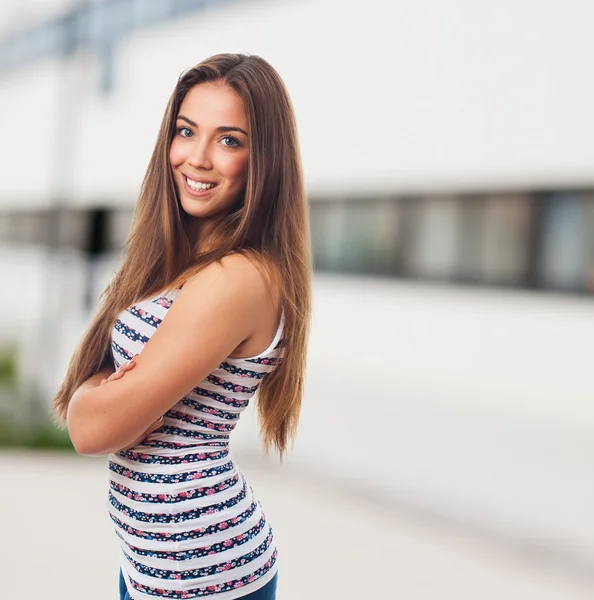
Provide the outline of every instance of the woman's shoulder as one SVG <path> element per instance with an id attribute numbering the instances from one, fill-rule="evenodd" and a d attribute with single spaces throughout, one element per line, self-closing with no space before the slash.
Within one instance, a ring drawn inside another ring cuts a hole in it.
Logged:
<path id="1" fill-rule="evenodd" d="M 257 300 L 272 296 L 275 302 L 278 298 L 278 290 L 271 266 L 263 258 L 250 253 L 234 252 L 226 255 L 219 260 L 211 263 L 187 279 L 182 286 L 185 294 L 201 294 L 214 284 L 227 286 L 237 292 L 241 293 L 245 299 Z"/>
<path id="2" fill-rule="evenodd" d="M 250 254 L 238 251 L 234 251 L 224 256 L 219 263 L 222 268 L 231 269 L 255 269 L 263 262 L 255 255 Z"/>
<path id="3" fill-rule="evenodd" d="M 273 264 L 262 255 L 252 251 L 245 251 L 239 250 L 228 253 L 221 259 L 220 264 L 226 268 L 247 269 L 255 269 L 260 272 L 264 271 L 269 273 L 273 267 Z"/>

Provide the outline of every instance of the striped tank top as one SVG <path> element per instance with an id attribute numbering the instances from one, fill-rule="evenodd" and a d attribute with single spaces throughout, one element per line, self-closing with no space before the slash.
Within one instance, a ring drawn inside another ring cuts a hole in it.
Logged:
<path id="1" fill-rule="evenodd" d="M 165 414 L 163 426 L 151 434 L 137 447 L 109 455 L 109 477 L 108 510 L 119 539 L 121 568 L 130 597 L 134 600 L 179 599 L 208 597 L 223 600 L 240 598 L 261 588 L 273 578 L 277 570 L 277 553 L 272 530 L 252 489 L 237 468 L 229 448 L 230 434 L 263 378 L 281 363 L 284 354 L 283 317 L 271 345 L 258 356 L 247 358 L 228 358 Z M 112 331 L 112 356 L 116 368 L 140 352 L 164 318 L 180 289 L 135 304 L 120 314 Z"/>

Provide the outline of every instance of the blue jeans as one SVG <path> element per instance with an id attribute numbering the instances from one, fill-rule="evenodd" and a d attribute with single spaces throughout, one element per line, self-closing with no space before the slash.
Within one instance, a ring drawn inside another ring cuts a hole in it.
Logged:
<path id="1" fill-rule="evenodd" d="M 242 597 L 243 600 L 276 600 L 276 593 L 278 574 L 278 572 L 264 587 L 254 592 Z M 127 590 L 124 578 L 120 569 L 119 589 L 120 593 L 120 600 L 131 600 Z"/>

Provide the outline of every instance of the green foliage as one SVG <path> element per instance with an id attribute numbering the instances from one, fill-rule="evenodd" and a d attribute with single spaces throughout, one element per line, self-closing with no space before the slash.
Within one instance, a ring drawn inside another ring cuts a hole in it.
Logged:
<path id="1" fill-rule="evenodd" d="M 18 448 L 41 449 L 64 450 L 74 451 L 70 439 L 66 430 L 60 430 L 49 422 L 33 425 L 24 425 L 8 419 L 3 419 L 0 423 L 0 448 Z"/>
<path id="2" fill-rule="evenodd" d="M 18 356 L 16 344 L 0 346 L 0 448 L 18 448 L 64 450 L 74 451 L 67 431 L 59 428 L 52 422 L 49 414 L 38 398 L 32 397 L 27 399 L 22 396 L 17 383 L 17 362 Z"/>
<path id="3" fill-rule="evenodd" d="M 16 382 L 16 374 L 17 354 L 15 346 L 8 346 L 6 347 L 0 347 L 0 385 L 10 386 L 14 386 Z"/>

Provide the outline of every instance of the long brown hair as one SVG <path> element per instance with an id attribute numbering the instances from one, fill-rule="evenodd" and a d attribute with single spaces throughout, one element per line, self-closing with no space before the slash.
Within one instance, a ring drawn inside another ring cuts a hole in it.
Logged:
<path id="1" fill-rule="evenodd" d="M 134 303 L 166 289 L 175 289 L 204 267 L 232 252 L 241 252 L 252 258 L 267 273 L 278 289 L 284 320 L 285 355 L 281 365 L 262 380 L 257 396 L 257 409 L 260 421 L 261 437 L 266 450 L 272 446 L 282 457 L 295 434 L 302 400 L 311 311 L 311 267 L 309 223 L 295 118 L 290 98 L 280 77 L 270 64 L 257 55 L 219 54 L 205 60 L 182 74 L 169 100 L 148 167 L 141 188 L 130 235 L 124 247 L 122 264 L 103 293 L 100 307 L 71 359 L 65 378 L 52 403 L 59 424 L 65 423 L 70 398 L 79 386 L 105 366 L 113 366 L 110 347 L 112 327 L 119 313 Z M 235 91 L 243 101 L 249 125 L 249 156 L 245 195 L 217 227 L 218 244 L 207 251 L 198 252 L 190 234 L 190 217 L 180 208 L 169 161 L 169 151 L 180 106 L 186 94 L 198 83 L 223 82 Z"/>

